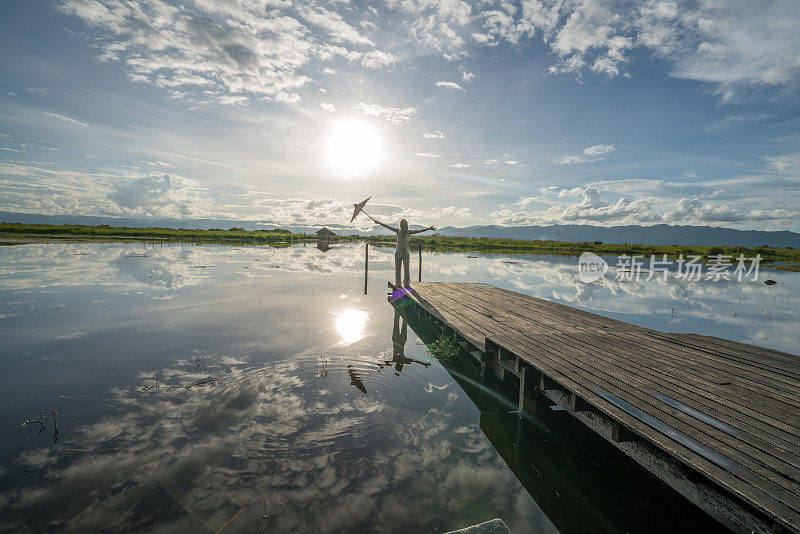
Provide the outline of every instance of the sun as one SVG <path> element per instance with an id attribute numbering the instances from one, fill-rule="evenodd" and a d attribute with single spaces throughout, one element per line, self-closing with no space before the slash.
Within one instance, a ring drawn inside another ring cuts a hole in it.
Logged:
<path id="1" fill-rule="evenodd" d="M 341 312 L 337 315 L 336 324 L 337 333 L 341 336 L 341 343 L 344 345 L 350 345 L 358 341 L 364 337 L 365 324 L 370 315 L 365 311 L 356 309 L 349 309 Z"/>
<path id="2" fill-rule="evenodd" d="M 383 143 L 379 131 L 367 123 L 357 120 L 347 120 L 335 123 L 328 141 L 328 160 L 332 168 L 346 178 L 356 176 L 361 176 L 378 164 L 383 154 Z"/>

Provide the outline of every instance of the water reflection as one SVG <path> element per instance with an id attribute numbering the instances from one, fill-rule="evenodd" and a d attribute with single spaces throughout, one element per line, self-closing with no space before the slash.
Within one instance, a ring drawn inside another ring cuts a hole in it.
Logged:
<path id="1" fill-rule="evenodd" d="M 338 313 L 336 319 L 336 328 L 337 332 L 341 338 L 342 345 L 350 345 L 357 342 L 363 338 L 366 323 L 370 315 L 366 311 L 355 309 L 349 309 Z"/>
<path id="2" fill-rule="evenodd" d="M 599 445 L 559 429 L 559 414 L 544 410 L 538 425 L 516 442 L 517 429 L 504 404 L 459 375 L 449 373 L 427 356 L 414 323 L 387 305 L 383 289 L 393 270 L 393 249 L 369 247 L 370 278 L 365 280 L 365 252 L 360 244 L 340 244 L 323 254 L 312 245 L 281 248 L 106 243 L 39 244 L 0 248 L 0 486 L 0 531 L 131 531 L 215 531 L 235 516 L 225 531 L 416 532 L 445 531 L 501 516 L 515 532 L 553 532 L 553 524 L 570 531 L 566 516 L 599 525 L 629 528 L 622 516 L 663 518 L 657 502 L 669 498 L 640 480 L 628 490 L 614 489 L 622 468 L 587 453 Z M 798 277 L 792 273 L 769 273 L 779 284 L 635 283 L 608 280 L 588 287 L 578 282 L 574 259 L 537 256 L 426 254 L 428 280 L 485 281 L 662 330 L 693 331 L 793 351 L 800 341 L 797 325 Z M 35 424 L 16 428 L 44 410 L 49 427 L 40 435 Z M 52 407 L 58 412 L 59 439 L 53 444 Z M 588 504 L 600 512 L 588 516 L 570 512 Z M 269 519 L 266 525 L 260 492 L 265 496 Z"/>
<path id="3" fill-rule="evenodd" d="M 393 366 L 397 373 L 402 372 L 404 365 L 417 363 L 427 367 L 431 365 L 431 361 L 421 361 L 411 358 L 406 357 L 405 352 L 405 347 L 408 335 L 407 336 L 408 325 L 405 317 L 401 315 L 398 309 L 394 309 L 394 313 L 392 337 L 392 360 L 385 361 L 384 364 L 388 366 Z"/>

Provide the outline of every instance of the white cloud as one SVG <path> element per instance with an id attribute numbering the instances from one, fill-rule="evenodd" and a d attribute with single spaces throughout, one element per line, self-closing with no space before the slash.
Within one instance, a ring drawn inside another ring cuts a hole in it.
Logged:
<path id="1" fill-rule="evenodd" d="M 119 187 L 109 195 L 109 199 L 116 203 L 123 211 L 131 214 L 166 217 L 181 217 L 201 215 L 208 207 L 208 201 L 202 196 L 203 188 L 193 180 L 182 177 L 176 174 L 166 173 L 149 175 L 135 180 L 129 184 Z"/>
<path id="2" fill-rule="evenodd" d="M 161 0 L 142 2 L 130 0 L 65 0 L 60 8 L 99 30 L 96 37 L 102 49 L 101 61 L 118 61 L 125 65 L 132 82 L 148 83 L 168 89 L 171 96 L 197 102 L 246 103 L 252 97 L 268 97 L 280 102 L 296 102 L 295 91 L 308 83 L 315 71 L 308 66 L 320 64 L 320 72 L 332 72 L 326 63 L 340 57 L 368 68 L 384 68 L 394 65 L 396 59 L 391 53 L 374 48 L 374 43 L 346 21 L 343 16 L 332 8 L 311 4 L 294 4 L 277 0 L 258 0 L 245 2 L 197 0 L 176 6 Z M 241 97 L 245 100 L 221 100 L 222 96 Z"/>
<path id="3" fill-rule="evenodd" d="M 402 125 L 408 123 L 411 119 L 413 115 L 417 113 L 418 109 L 414 107 L 399 108 L 393 107 L 387 107 L 374 104 L 359 103 L 355 107 L 367 115 L 376 117 L 394 125 Z"/>
<path id="4" fill-rule="evenodd" d="M 581 200 L 575 204 L 567 205 L 554 205 L 545 211 L 529 211 L 505 207 L 492 213 L 500 224 L 518 225 L 523 224 L 598 223 L 603 224 L 614 224 L 652 222 L 660 220 L 660 216 L 653 214 L 652 207 L 657 199 L 650 197 L 630 201 L 623 197 L 612 203 L 601 198 L 601 194 L 597 189 L 576 187 L 568 190 L 560 190 L 558 197 L 563 198 L 580 196 Z M 524 207 L 538 199 L 530 197 L 520 200 L 519 206 Z"/>
<path id="5" fill-rule="evenodd" d="M 614 145 L 608 145 L 602 144 L 588 147 L 582 151 L 585 155 L 594 156 L 600 155 L 607 154 L 614 151 L 615 149 Z"/>
<path id="6" fill-rule="evenodd" d="M 488 159 L 484 161 L 484 164 L 488 165 L 492 165 L 500 162 L 496 159 Z"/>
<path id="7" fill-rule="evenodd" d="M 323 103 L 320 103 L 321 108 L 328 112 L 332 113 L 336 111 L 336 109 L 334 105 L 329 103 Z"/>
<path id="8" fill-rule="evenodd" d="M 445 139 L 445 134 L 439 131 L 433 131 L 435 132 L 427 133 L 423 133 L 423 138 L 428 139 Z"/>
<path id="9" fill-rule="evenodd" d="M 449 206 L 441 209 L 441 214 L 447 216 L 452 216 L 462 218 L 467 218 L 471 216 L 471 212 L 470 208 L 466 207 Z"/>
<path id="10" fill-rule="evenodd" d="M 454 163 L 450 165 L 450 166 L 454 168 L 466 168 L 470 167 L 470 164 L 468 163 Z"/>
<path id="11" fill-rule="evenodd" d="M 352 204 L 344 203 L 331 198 L 320 198 L 307 200 L 293 199 L 274 199 L 268 198 L 252 203 L 264 209 L 260 217 L 278 224 L 330 224 L 334 222 L 347 222 L 352 212 Z"/>
<path id="12" fill-rule="evenodd" d="M 507 160 L 503 162 L 508 165 L 518 165 L 519 163 L 518 161 L 514 160 Z"/>
<path id="13" fill-rule="evenodd" d="M 359 34 L 357 30 L 345 22 L 341 15 L 333 11 L 320 7 L 313 8 L 309 7 L 299 9 L 299 13 L 302 18 L 327 32 L 335 43 L 343 43 L 347 42 L 355 44 L 368 45 L 374 45 L 371 40 Z"/>
<path id="14" fill-rule="evenodd" d="M 373 69 L 379 69 L 393 67 L 396 63 L 397 59 L 393 54 L 379 50 L 375 50 L 361 54 L 357 56 L 361 65 L 366 68 Z"/>
<path id="15" fill-rule="evenodd" d="M 474 73 L 464 71 L 462 74 L 462 81 L 469 83 L 475 76 Z"/>
<path id="16" fill-rule="evenodd" d="M 614 145 L 601 144 L 588 147 L 583 150 L 583 154 L 579 156 L 573 155 L 563 156 L 553 161 L 553 163 L 562 164 L 571 164 L 593 162 L 602 160 L 604 155 L 608 154 L 616 150 L 615 149 Z"/>
<path id="17" fill-rule="evenodd" d="M 49 89 L 46 87 L 35 88 L 33 87 L 29 87 L 25 89 L 29 93 L 43 95 L 49 95 L 50 93 Z"/>
<path id="18" fill-rule="evenodd" d="M 89 124 L 84 123 L 70 117 L 54 113 L 48 112 L 42 112 L 44 115 L 61 120 L 67 122 L 72 123 L 84 127 L 88 127 Z"/>
<path id="19" fill-rule="evenodd" d="M 288 93 L 281 91 L 276 94 L 274 98 L 276 102 L 291 104 L 300 102 L 302 99 L 298 94 L 294 93 Z"/>
<path id="20" fill-rule="evenodd" d="M 709 225 L 726 225 L 757 222 L 788 222 L 800 218 L 800 210 L 787 208 L 753 209 L 739 209 L 723 204 L 709 205 L 700 199 L 717 197 L 721 194 L 718 190 L 682 198 L 676 202 L 677 210 L 658 209 L 659 205 L 668 208 L 663 200 L 651 195 L 632 199 L 626 196 L 619 196 L 616 201 L 606 200 L 600 190 L 594 187 L 577 187 L 564 189 L 555 186 L 541 189 L 542 196 L 521 198 L 512 205 L 505 205 L 491 214 L 499 224 L 516 225 L 539 224 L 596 224 L 607 225 L 669 223 Z M 630 188 L 646 192 L 656 190 L 663 191 L 668 184 L 652 180 L 632 180 L 637 187 Z M 625 186 L 626 180 L 603 182 L 608 186 Z M 577 202 L 565 205 L 564 201 L 578 197 Z M 540 205 L 550 206 L 544 209 L 532 209 Z M 552 194 L 558 191 L 555 200 Z"/>
<path id="21" fill-rule="evenodd" d="M 503 41 L 516 45 L 521 39 L 542 38 L 557 58 L 549 72 L 570 72 L 579 74 L 586 69 L 612 77 L 625 73 L 623 69 L 629 62 L 627 52 L 635 48 L 643 48 L 665 59 L 674 66 L 671 74 L 675 77 L 717 83 L 723 96 L 731 96 L 736 85 L 773 85 L 790 83 L 800 78 L 800 63 L 797 59 L 797 51 L 800 47 L 800 10 L 794 0 L 780 0 L 766 4 L 740 1 L 725 2 L 678 0 L 650 0 L 640 3 L 598 0 L 578 0 L 563 2 L 524 1 L 519 8 L 503 0 L 487 3 L 487 8 L 474 18 L 482 24 L 482 31 L 472 33 L 472 39 L 481 46 L 494 46 Z"/>
<path id="22" fill-rule="evenodd" d="M 692 222 L 705 224 L 716 223 L 736 223 L 748 221 L 785 221 L 795 219 L 800 216 L 800 211 L 782 208 L 776 209 L 741 211 L 726 205 L 707 205 L 698 197 L 699 196 L 683 198 L 677 202 L 677 210 L 665 215 L 665 221 Z"/>
<path id="23" fill-rule="evenodd" d="M 585 160 L 579 156 L 563 156 L 552 161 L 553 163 L 564 164 L 573 164 L 582 162 Z"/>
<path id="24" fill-rule="evenodd" d="M 797 52 L 800 48 L 800 32 L 795 31 L 800 23 L 800 11 L 796 2 L 785 0 L 766 3 L 733 2 L 725 3 L 702 2 L 695 4 L 651 0 L 642 6 L 635 21 L 636 29 L 639 34 L 638 43 L 651 48 L 674 64 L 673 76 L 718 83 L 723 93 L 728 92 L 733 84 L 775 85 L 788 83 L 800 77 L 800 62 L 797 58 Z"/>
<path id="25" fill-rule="evenodd" d="M 459 0 L 387 0 L 386 5 L 390 8 L 406 14 L 412 14 L 408 28 L 408 44 L 427 50 L 439 52 L 448 60 L 456 60 L 464 54 L 464 40 L 459 32 L 468 27 L 471 21 L 472 7 L 469 3 Z"/>
<path id="26" fill-rule="evenodd" d="M 447 88 L 456 90 L 460 91 L 464 91 L 463 87 L 457 83 L 449 81 L 437 81 L 435 85 L 436 87 Z"/>
<path id="27" fill-rule="evenodd" d="M 416 155 L 420 157 L 431 158 L 440 158 L 441 156 L 440 154 L 430 153 L 417 153 Z"/>
<path id="28" fill-rule="evenodd" d="M 242 95 L 224 95 L 220 95 L 212 100 L 222 105 L 240 105 L 247 106 L 249 102 L 249 97 Z"/>

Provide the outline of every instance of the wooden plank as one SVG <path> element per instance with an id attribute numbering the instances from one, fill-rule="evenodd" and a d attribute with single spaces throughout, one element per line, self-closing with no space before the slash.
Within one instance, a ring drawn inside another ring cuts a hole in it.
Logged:
<path id="1" fill-rule="evenodd" d="M 800 399 L 797 399 L 796 390 L 788 386 L 775 387 L 768 382 L 745 375 L 728 373 L 730 372 L 719 364 L 704 366 L 705 360 L 700 361 L 684 355 L 662 342 L 655 343 L 645 338 L 635 338 L 633 332 L 624 332 L 614 331 L 613 335 L 624 338 L 635 344 L 650 348 L 655 351 L 664 351 L 670 354 L 669 358 L 658 360 L 661 362 L 685 369 L 695 368 L 696 376 L 708 378 L 716 378 L 721 372 L 723 376 L 730 378 L 732 386 L 741 390 L 737 392 L 726 392 L 730 394 L 732 399 L 738 398 L 744 389 L 762 396 L 765 388 L 772 390 L 775 397 L 790 405 L 800 408 Z M 800 427 L 800 410 L 786 410 L 781 406 L 771 406 L 771 410 L 784 411 L 783 416 L 796 422 L 795 426 Z M 518 306 L 508 312 L 542 324 L 540 319 L 533 319 L 529 317 L 530 310 L 526 310 L 524 306 Z M 593 331 L 576 326 L 575 331 L 590 333 Z M 559 332 L 569 335 L 571 330 L 559 328 Z M 652 357 L 648 356 L 646 361 L 654 361 Z"/>
<path id="2" fill-rule="evenodd" d="M 675 336 L 671 334 L 664 334 L 640 327 L 605 318 L 580 310 L 576 310 L 564 305 L 529 296 L 521 295 L 509 297 L 505 294 L 500 298 L 514 298 L 520 305 L 519 311 L 532 308 L 539 308 L 540 316 L 542 307 L 547 310 L 547 317 L 538 320 L 549 319 L 554 324 L 561 322 L 553 317 L 568 318 L 577 323 L 565 321 L 561 324 L 575 328 L 583 328 L 583 323 L 602 324 L 615 331 L 632 332 L 639 334 L 648 334 L 643 341 L 649 337 Z M 769 352 L 768 349 L 762 349 L 761 360 L 757 361 L 751 361 L 731 360 L 735 355 L 717 351 L 694 348 L 691 353 L 697 355 L 701 354 L 712 357 L 717 361 L 727 366 L 750 371 L 763 371 L 762 375 L 771 380 L 775 380 L 787 384 L 792 388 L 800 387 L 800 358 L 795 357 L 794 365 L 780 364 L 766 365 L 770 362 L 769 357 L 774 353 L 781 355 L 785 354 L 775 351 Z M 600 321 L 591 318 L 591 316 L 601 317 Z M 671 340 L 671 345 L 675 347 L 676 341 Z M 478 289 L 485 292 L 487 288 L 483 287 Z M 771 382 L 764 382 L 763 385 L 771 385 Z M 687 348 L 692 346 L 685 341 Z M 620 325 L 627 325 L 623 329 Z M 582 316 L 585 320 L 581 321 Z"/>
<path id="3" fill-rule="evenodd" d="M 751 445 L 764 450 L 768 453 L 773 455 L 785 462 L 790 462 L 792 465 L 781 466 L 773 466 L 780 470 L 787 469 L 796 479 L 797 475 L 798 450 L 800 451 L 794 444 L 796 440 L 794 436 L 788 435 L 784 436 L 784 447 L 793 451 L 787 452 L 775 446 L 769 441 L 763 440 L 750 434 L 751 430 L 749 426 L 744 425 L 739 421 L 731 421 L 735 424 L 738 423 L 740 432 L 738 438 L 743 439 Z M 661 383 L 666 385 L 666 390 L 662 386 L 661 390 L 670 393 L 683 385 L 681 381 L 671 384 L 661 380 Z M 656 389 L 655 384 L 650 384 L 635 376 L 632 378 L 645 386 L 650 386 Z M 727 417 L 724 412 L 718 412 L 711 415 L 721 415 L 723 419 Z M 617 367 L 620 363 L 618 359 L 611 363 Z M 760 424 L 757 418 L 753 418 L 751 422 Z M 694 396 L 695 399 L 702 399 L 703 397 Z M 556 344 L 564 339 L 555 340 Z M 691 390 L 684 390 L 687 392 L 691 395 Z M 759 413 L 754 415 L 759 418 Z M 700 411 L 707 407 L 703 406 Z M 659 375 L 654 375 L 658 379 Z M 645 368 L 645 372 L 649 371 Z"/>
<path id="4" fill-rule="evenodd" d="M 751 347 L 759 351 L 757 358 L 747 360 L 750 370 L 759 369 L 776 372 L 782 376 L 791 379 L 788 383 L 793 387 L 800 385 L 800 359 L 795 355 L 793 361 L 785 361 L 785 357 L 792 357 L 792 355 L 758 347 Z M 594 314 L 542 299 L 512 293 L 501 289 L 504 298 L 512 298 L 519 299 L 520 304 L 527 307 L 533 306 L 539 308 L 544 308 L 548 310 L 548 315 L 576 318 L 583 317 L 585 322 L 592 322 L 592 316 L 599 317 Z M 680 334 L 665 334 L 628 324 L 628 328 L 620 327 L 621 322 L 603 317 L 599 322 L 615 330 L 635 331 L 661 337 L 689 336 Z M 730 358 L 736 356 L 720 345 L 715 345 L 719 349 L 710 353 L 726 358 L 722 361 L 726 364 L 730 364 Z M 731 347 L 743 345 L 721 340 Z M 709 352 L 698 346 L 694 353 L 701 351 Z M 691 337 L 684 341 L 688 347 Z M 598 320 L 594 320 L 592 324 L 598 324 Z"/>
<path id="5" fill-rule="evenodd" d="M 736 403 L 741 401 L 743 391 L 731 392 L 727 389 L 720 387 L 712 380 L 706 380 L 704 383 L 706 392 L 726 398 L 734 404 L 732 408 L 737 409 Z M 669 358 L 663 358 L 647 353 L 639 353 L 639 357 L 640 363 L 652 366 L 653 362 L 659 362 L 668 365 L 672 363 Z M 686 368 L 686 364 L 684 363 L 671 366 L 677 370 L 675 372 L 679 374 L 679 378 L 693 382 L 702 377 L 695 374 L 681 374 L 681 370 Z M 780 413 L 784 408 L 780 405 L 776 406 L 772 405 L 766 412 L 767 417 L 771 416 L 773 411 L 777 410 Z M 789 432 L 794 432 L 794 427 L 788 427 L 783 421 L 774 420 L 775 423 Z M 516 307 L 508 312 L 510 314 L 517 314 L 524 313 L 524 308 Z M 557 331 L 562 335 L 566 336 L 575 335 L 568 331 L 561 329 Z M 797 411 L 782 414 L 791 419 L 796 417 Z M 612 347 L 615 351 L 626 350 L 618 343 Z M 462 293 L 461 300 L 480 296 L 474 295 L 469 295 Z M 763 396 L 763 391 L 759 390 L 755 392 L 759 398 Z M 582 330 L 582 332 L 593 335 L 592 331 Z M 749 395 L 753 391 L 745 391 L 743 392 Z M 635 349 L 627 352 L 635 354 Z M 761 413 L 755 417 L 760 417 L 765 414 Z M 741 405 L 740 408 L 747 409 L 746 406 Z M 533 332 L 533 326 L 529 328 Z M 502 316 L 498 318 L 502 321 Z M 618 336 L 622 334 L 614 333 Z"/>
<path id="6" fill-rule="evenodd" d="M 748 483 L 742 483 L 741 479 L 661 433 L 651 428 L 601 397 L 592 389 L 575 381 L 569 376 L 561 372 L 544 361 L 536 361 L 537 366 L 569 390 L 583 397 L 601 411 L 613 419 L 624 423 L 633 431 L 684 463 L 727 489 L 747 502 L 790 524 L 800 525 L 800 514 L 795 510 L 755 485 Z M 496 343 L 507 346 L 514 351 L 514 341 L 501 338 L 492 338 Z"/>
<path id="7" fill-rule="evenodd" d="M 540 371 L 543 387 L 550 379 L 570 392 L 570 410 L 582 410 L 590 405 L 618 422 L 622 438 L 627 428 L 701 473 L 784 525 L 800 530 L 800 358 L 786 353 L 700 336 L 661 333 L 563 305 L 482 284 L 438 283 L 417 283 L 412 286 L 420 306 L 448 324 L 477 347 L 485 348 L 487 340 L 506 348 Z M 509 362 L 523 379 L 530 371 L 516 360 Z M 520 408 L 524 399 L 524 387 L 520 387 Z"/>

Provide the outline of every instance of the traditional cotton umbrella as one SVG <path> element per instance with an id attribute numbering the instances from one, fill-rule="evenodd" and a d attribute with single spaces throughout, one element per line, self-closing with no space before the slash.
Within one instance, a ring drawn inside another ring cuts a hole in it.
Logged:
<path id="1" fill-rule="evenodd" d="M 364 211 L 364 207 L 368 201 L 372 197 L 368 197 L 368 198 L 358 203 L 354 203 L 354 210 L 353 214 L 351 218 L 352 223 L 357 216 L 357 215 L 362 212 L 375 222 L 375 219 L 366 212 Z"/>

